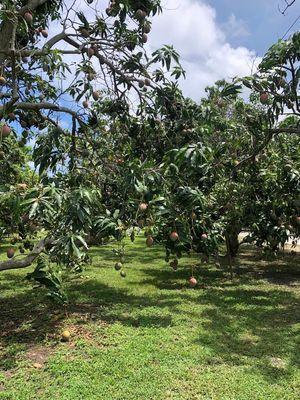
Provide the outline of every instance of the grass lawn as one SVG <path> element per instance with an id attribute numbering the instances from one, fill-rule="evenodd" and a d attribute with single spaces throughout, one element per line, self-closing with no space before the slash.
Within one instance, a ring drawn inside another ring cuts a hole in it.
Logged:
<path id="1" fill-rule="evenodd" d="M 71 303 L 66 309 L 55 306 L 46 299 L 44 289 L 33 289 L 32 285 L 24 281 L 25 271 L 0 273 L 0 399 L 11 400 L 47 399 L 74 400 L 80 399 L 131 400 L 205 399 L 222 400 L 300 400 L 300 280 L 296 273 L 299 266 L 299 256 L 286 256 L 275 263 L 266 263 L 259 260 L 258 254 L 246 248 L 237 263 L 239 273 L 232 282 L 226 274 L 212 265 L 201 266 L 197 275 L 201 285 L 195 289 L 188 288 L 189 266 L 196 260 L 186 259 L 180 260 L 180 267 L 176 273 L 165 263 L 162 248 L 145 249 L 143 238 L 139 238 L 128 250 L 126 279 L 122 279 L 114 269 L 114 258 L 110 247 L 92 248 L 93 264 L 88 267 L 83 279 L 74 279 L 68 283 L 67 290 Z M 62 343 L 59 338 L 63 329 L 69 329 L 72 335 L 69 343 Z M 2 259 L 6 248 L 1 247 Z"/>

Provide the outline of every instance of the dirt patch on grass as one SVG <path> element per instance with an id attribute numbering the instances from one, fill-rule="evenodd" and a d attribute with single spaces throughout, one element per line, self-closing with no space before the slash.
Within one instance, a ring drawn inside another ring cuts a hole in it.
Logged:
<path id="1" fill-rule="evenodd" d="M 70 333 L 70 339 L 68 343 L 66 343 L 70 348 L 75 348 L 80 340 L 81 343 L 83 341 L 92 345 L 98 348 L 102 348 L 107 347 L 107 342 L 108 336 L 103 332 L 102 328 L 109 324 L 104 321 L 102 321 L 97 318 L 97 320 L 93 319 L 90 315 L 81 315 L 77 313 L 70 315 L 70 319 L 64 322 L 64 329 L 67 329 Z M 97 330 L 100 328 L 101 330 L 101 335 L 97 334 Z"/>
<path id="2" fill-rule="evenodd" d="M 31 346 L 24 352 L 22 356 L 20 354 L 19 360 L 26 360 L 34 368 L 38 369 L 42 369 L 47 361 L 52 352 L 52 349 L 46 346 L 40 346 Z M 4 392 L 6 384 L 9 379 L 13 378 L 16 372 L 16 369 L 12 369 L 8 370 L 0 371 L 0 392 Z"/>
<path id="3" fill-rule="evenodd" d="M 25 357 L 32 365 L 36 364 L 36 365 L 40 364 L 43 368 L 44 365 L 47 361 L 52 352 L 53 352 L 52 349 L 46 346 L 33 346 L 28 349 L 25 355 Z"/>
<path id="4" fill-rule="evenodd" d="M 3 305 L 4 312 L 0 319 L 0 384 L 2 384 L 1 379 L 1 372 L 16 369 L 20 361 L 28 361 L 35 368 L 42 368 L 50 355 L 61 342 L 61 337 L 63 330 L 69 330 L 71 335 L 69 342 L 65 344 L 71 347 L 75 347 L 78 340 L 82 340 L 95 343 L 96 346 L 101 346 L 93 336 L 90 324 L 97 323 L 97 325 L 102 324 L 101 317 L 95 308 L 78 305 L 73 305 L 66 308 L 56 309 L 52 306 L 38 305 L 32 303 L 27 305 L 27 307 L 22 306 L 16 307 L 16 303 L 12 308 L 12 300 L 4 302 L 0 300 L 0 306 Z M 52 348 L 47 344 L 51 343 Z"/>

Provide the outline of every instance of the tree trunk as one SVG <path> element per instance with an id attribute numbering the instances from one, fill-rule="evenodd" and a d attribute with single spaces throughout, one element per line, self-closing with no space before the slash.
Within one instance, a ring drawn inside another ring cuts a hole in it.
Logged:
<path id="1" fill-rule="evenodd" d="M 236 257 L 237 254 L 239 249 L 239 245 L 238 234 L 234 233 L 230 233 L 232 234 L 228 234 L 228 249 L 231 256 L 232 257 Z"/>
<path id="2" fill-rule="evenodd" d="M 241 231 L 241 227 L 237 224 L 233 224 L 228 226 L 226 233 L 227 239 L 226 238 L 227 244 L 227 248 L 228 256 L 229 254 L 232 258 L 236 257 L 239 249 L 240 244 L 239 241 L 239 235 Z"/>
<path id="3" fill-rule="evenodd" d="M 230 270 L 230 275 L 232 281 L 233 278 L 233 265 L 231 252 L 230 245 L 229 235 L 227 233 L 226 236 L 226 244 L 227 254 L 228 262 Z"/>

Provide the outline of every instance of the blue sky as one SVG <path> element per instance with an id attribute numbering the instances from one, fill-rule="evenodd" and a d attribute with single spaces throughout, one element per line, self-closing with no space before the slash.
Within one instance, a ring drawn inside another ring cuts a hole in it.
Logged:
<path id="1" fill-rule="evenodd" d="M 255 49 L 260 56 L 268 49 L 271 44 L 281 38 L 287 30 L 292 24 L 300 13 L 300 2 L 298 1 L 283 15 L 279 12 L 278 7 L 283 9 L 284 1 L 280 0 L 208 0 L 205 2 L 216 9 L 217 22 L 221 25 L 226 26 L 234 14 L 237 23 L 243 28 L 244 34 L 237 36 L 233 30 L 227 29 L 229 41 L 235 46 L 241 45 L 251 49 Z M 300 22 L 293 29 L 299 28 Z"/>

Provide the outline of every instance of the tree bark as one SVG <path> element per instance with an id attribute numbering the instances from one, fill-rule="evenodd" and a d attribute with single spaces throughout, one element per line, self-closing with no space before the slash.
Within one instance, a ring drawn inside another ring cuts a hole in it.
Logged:
<path id="1" fill-rule="evenodd" d="M 241 229 L 239 225 L 235 224 L 232 224 L 228 226 L 226 234 L 227 250 L 229 256 L 230 254 L 230 257 L 236 257 L 239 249 L 240 244 L 239 241 L 239 235 L 241 231 Z"/>
<path id="2" fill-rule="evenodd" d="M 14 26 L 17 22 L 18 21 L 14 22 L 12 20 L 8 19 L 7 19 L 3 21 L 2 22 L 0 26 L 0 48 L 1 52 L 5 52 L 9 51 L 12 47 L 12 42 Z M 27 4 L 19 10 L 19 14 L 21 15 L 27 10 L 33 11 L 38 7 L 50 0 L 29 0 Z M 6 58 L 6 54 L 1 53 L 0 56 L 0 65 L 3 64 L 3 63 Z"/>
<path id="3" fill-rule="evenodd" d="M 14 258 L 7 261 L 0 262 L 0 271 L 10 270 L 17 269 L 21 269 L 26 268 L 32 265 L 33 263 L 44 250 L 46 245 L 51 244 L 53 240 L 49 239 L 42 239 L 41 241 L 37 243 L 32 252 L 25 257 L 21 259 L 14 259 Z"/>
<path id="4" fill-rule="evenodd" d="M 232 281 L 233 278 L 233 266 L 231 250 L 230 243 L 229 234 L 226 233 L 226 243 L 227 255 L 230 271 L 230 275 Z"/>

